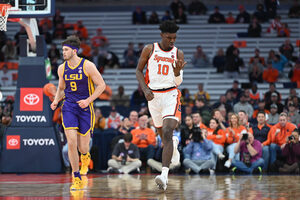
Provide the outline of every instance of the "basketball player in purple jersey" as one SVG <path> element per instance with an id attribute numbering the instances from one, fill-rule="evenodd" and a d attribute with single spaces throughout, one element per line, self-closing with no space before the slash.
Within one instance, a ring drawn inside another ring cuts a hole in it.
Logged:
<path id="1" fill-rule="evenodd" d="M 168 182 L 168 176 L 170 161 L 176 166 L 180 161 L 180 156 L 177 149 L 178 141 L 177 137 L 173 136 L 173 132 L 181 118 L 181 107 L 180 98 L 181 94 L 177 87 L 182 83 L 183 69 L 186 63 L 184 60 L 184 55 L 182 51 L 176 48 L 174 44 L 176 40 L 176 33 L 179 28 L 173 21 L 164 21 L 160 26 L 161 31 L 160 35 L 162 39 L 159 43 L 149 44 L 145 46 L 140 57 L 136 71 L 136 76 L 148 102 L 148 106 L 155 126 L 162 139 L 164 146 L 162 156 L 162 173 L 155 178 L 155 182 L 160 189 L 166 190 Z M 144 78 L 143 71 L 147 63 L 147 70 Z"/>
<path id="2" fill-rule="evenodd" d="M 76 36 L 69 36 L 66 40 L 62 42 L 63 57 L 65 62 L 59 66 L 58 70 L 59 80 L 58 88 L 54 100 L 51 105 L 51 109 L 55 110 L 59 101 L 63 99 L 62 114 L 62 122 L 68 142 L 68 153 L 73 175 L 73 183 L 70 188 L 70 190 L 79 190 L 83 188 L 83 184 L 81 179 L 81 175 L 86 175 L 88 171 L 88 166 L 90 161 L 89 146 L 90 138 L 93 131 L 95 117 L 94 114 L 93 102 L 104 90 L 106 86 L 102 77 L 96 67 L 93 63 L 83 58 L 78 57 L 77 53 L 80 46 L 80 39 Z M 78 150 L 80 151 L 82 164 L 80 172 L 79 169 L 79 161 Z"/>

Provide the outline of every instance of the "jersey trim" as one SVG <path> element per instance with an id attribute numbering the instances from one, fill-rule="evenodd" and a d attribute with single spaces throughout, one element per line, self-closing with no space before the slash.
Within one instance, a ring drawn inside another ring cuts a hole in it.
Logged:
<path id="1" fill-rule="evenodd" d="M 158 48 L 162 51 L 165 52 L 169 52 L 173 50 L 175 46 L 173 46 L 173 48 L 171 50 L 167 51 L 163 50 L 160 46 L 158 42 L 157 44 Z"/>
<path id="2" fill-rule="evenodd" d="M 78 64 L 74 67 L 72 67 L 69 65 L 69 61 L 66 61 L 68 65 L 69 68 L 72 69 L 72 70 L 77 68 L 81 63 L 83 59 L 84 58 L 80 58 L 80 60 Z"/>

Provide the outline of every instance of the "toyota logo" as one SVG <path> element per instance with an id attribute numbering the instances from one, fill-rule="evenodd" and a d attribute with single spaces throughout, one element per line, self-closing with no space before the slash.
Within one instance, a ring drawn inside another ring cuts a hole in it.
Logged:
<path id="1" fill-rule="evenodd" d="M 25 104 L 30 105 L 35 105 L 39 102 L 39 98 L 38 95 L 31 93 L 33 94 L 27 94 L 24 98 L 24 100 Z"/>
<path id="2" fill-rule="evenodd" d="M 18 140 L 13 138 L 9 140 L 8 143 L 10 146 L 17 146 L 18 144 Z"/>

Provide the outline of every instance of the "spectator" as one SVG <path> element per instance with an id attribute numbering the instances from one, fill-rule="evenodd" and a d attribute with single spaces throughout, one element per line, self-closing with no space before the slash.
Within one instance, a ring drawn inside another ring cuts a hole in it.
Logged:
<path id="1" fill-rule="evenodd" d="M 274 68 L 273 67 L 272 62 L 268 61 L 267 64 L 267 69 L 264 70 L 262 77 L 264 81 L 269 83 L 273 83 L 277 82 L 277 81 L 279 74 L 278 70 Z"/>
<path id="2" fill-rule="evenodd" d="M 178 16 L 179 7 L 180 9 L 181 7 L 184 12 L 185 10 L 185 6 L 183 2 L 179 0 L 173 0 L 171 4 L 170 3 L 170 8 L 172 12 L 173 16 Z"/>
<path id="3" fill-rule="evenodd" d="M 252 126 L 251 128 L 252 134 L 253 132 L 254 139 L 258 140 L 261 144 L 267 140 L 268 134 L 270 130 L 271 126 L 267 124 L 266 118 L 266 114 L 262 111 L 259 111 L 257 114 L 256 118 L 258 123 Z M 264 165 L 263 169 L 266 171 L 268 169 L 270 152 L 269 151 L 269 146 L 263 146 L 262 151 L 262 157 L 264 160 Z"/>
<path id="4" fill-rule="evenodd" d="M 191 169 L 194 173 L 198 174 L 198 173 L 203 171 L 204 170 L 209 170 L 210 174 L 214 174 L 214 168 L 215 164 L 212 157 L 212 152 L 213 142 L 209 140 L 207 140 L 205 134 L 201 133 L 201 131 L 198 131 L 193 134 L 192 138 L 192 142 L 189 143 L 183 150 L 184 156 L 183 165 L 184 165 L 186 169 Z"/>
<path id="5" fill-rule="evenodd" d="M 268 116 L 269 120 L 268 118 L 268 124 L 273 125 L 277 124 L 279 121 L 279 116 L 277 106 L 276 104 L 271 104 L 270 107 L 270 114 Z"/>
<path id="6" fill-rule="evenodd" d="M 137 54 L 138 59 L 141 55 L 142 51 L 144 47 L 144 43 L 140 42 L 138 44 L 138 51 L 136 52 Z"/>
<path id="7" fill-rule="evenodd" d="M 166 10 L 163 16 L 161 21 L 164 22 L 162 21 L 172 20 L 172 18 L 170 14 L 170 11 L 168 10 Z"/>
<path id="8" fill-rule="evenodd" d="M 283 55 L 282 54 L 280 55 L 276 54 L 274 58 L 273 56 L 272 66 L 279 71 L 279 75 L 282 76 L 283 76 L 283 73 L 284 67 L 288 62 L 287 58 Z"/>
<path id="9" fill-rule="evenodd" d="M 254 61 L 257 61 L 256 59 L 258 59 L 258 61 L 260 64 L 264 66 L 266 65 L 265 62 L 265 61 L 264 57 L 261 57 L 260 54 L 260 50 L 257 48 L 255 48 L 254 52 L 254 56 L 250 58 L 249 64 L 258 63 Z"/>
<path id="10" fill-rule="evenodd" d="M 206 55 L 203 51 L 202 47 L 198 45 L 196 48 L 196 52 L 194 54 L 192 58 L 192 61 L 191 61 L 194 67 L 201 68 L 205 68 L 209 67 L 209 61 Z"/>
<path id="11" fill-rule="evenodd" d="M 48 57 L 49 57 L 51 64 L 53 61 L 54 60 L 60 59 L 60 55 L 61 55 L 58 48 L 57 47 L 55 43 L 52 43 L 48 52 Z"/>
<path id="12" fill-rule="evenodd" d="M 241 96 L 243 91 L 241 90 L 243 89 L 239 88 L 239 82 L 238 80 L 234 80 L 233 83 L 232 88 L 229 89 L 225 92 L 228 93 L 226 92 L 231 92 L 231 95 L 232 93 L 234 103 L 238 102 Z M 230 98 L 229 100 L 231 100 Z"/>
<path id="13" fill-rule="evenodd" d="M 289 60 L 294 60 L 293 57 L 294 48 L 289 39 L 286 39 L 284 43 L 285 44 L 282 44 L 279 48 L 279 52 L 283 55 Z"/>
<path id="14" fill-rule="evenodd" d="M 290 6 L 289 12 L 288 14 L 289 18 L 299 18 L 300 16 L 300 6 L 298 2 L 298 0 L 294 0 L 293 6 L 291 8 Z"/>
<path id="15" fill-rule="evenodd" d="M 200 113 L 202 120 L 203 123 L 205 124 L 209 124 L 209 120 L 211 119 L 211 108 L 209 107 L 204 99 L 198 99 L 196 100 L 195 101 L 195 105 L 194 109 L 195 111 Z"/>
<path id="16" fill-rule="evenodd" d="M 257 64 L 253 64 L 249 69 L 248 76 L 249 74 L 249 81 L 252 83 L 262 83 L 263 81 L 263 76 L 262 76 L 263 74 L 262 67 L 258 66 L 260 65 L 258 62 Z"/>
<path id="17" fill-rule="evenodd" d="M 258 88 L 256 83 L 252 83 L 251 85 L 251 89 L 249 90 L 250 104 L 255 106 L 253 107 L 255 108 L 259 102 L 259 100 L 260 102 L 262 98 L 262 94 L 261 91 L 258 91 Z M 256 117 L 257 116 L 253 117 L 256 118 Z"/>
<path id="18" fill-rule="evenodd" d="M 150 15 L 148 20 L 148 24 L 159 24 L 160 22 L 159 21 L 158 14 L 154 11 L 152 11 L 151 15 Z"/>
<path id="19" fill-rule="evenodd" d="M 78 20 L 76 24 L 74 26 L 74 31 L 78 36 L 81 39 L 88 39 L 88 31 L 87 29 L 83 24 L 81 20 Z"/>
<path id="20" fill-rule="evenodd" d="M 9 69 L 8 71 L 8 67 L 5 63 L 2 68 L 2 70 L 0 70 L 0 86 L 12 86 L 13 84 L 12 73 Z"/>
<path id="21" fill-rule="evenodd" d="M 300 152 L 299 133 L 299 131 L 298 130 L 294 130 L 290 136 L 286 138 L 286 144 L 285 144 L 281 147 L 282 151 L 282 157 L 285 158 L 285 162 L 282 163 L 279 169 L 279 172 L 282 173 L 288 173 L 299 174 L 299 170 Z"/>
<path id="22" fill-rule="evenodd" d="M 108 128 L 116 129 L 117 130 L 121 125 L 122 119 L 123 121 L 123 116 L 122 116 L 116 111 L 115 107 L 112 107 L 110 113 L 110 114 L 106 120 L 107 129 Z"/>
<path id="23" fill-rule="evenodd" d="M 122 137 L 120 138 L 119 136 L 119 139 L 123 139 L 123 137 L 125 135 L 129 133 L 132 133 L 130 132 L 136 128 L 134 127 L 132 122 L 128 119 L 130 118 L 125 117 L 122 122 L 121 125 L 120 129 L 119 127 L 119 133 L 120 131 L 123 135 L 121 135 Z M 116 137 L 118 137 L 117 135 Z"/>
<path id="24" fill-rule="evenodd" d="M 59 24 L 63 26 L 61 27 L 64 27 L 64 16 L 61 16 L 61 13 L 59 9 L 57 9 L 54 16 L 53 17 L 52 21 L 53 23 L 54 33 Z"/>
<path id="25" fill-rule="evenodd" d="M 220 95 L 220 96 L 219 100 L 212 105 L 212 108 L 215 109 L 225 110 L 225 114 L 226 113 L 232 110 L 232 107 L 230 103 L 228 103 L 225 95 Z M 231 92 L 230 93 L 231 95 Z"/>
<path id="26" fill-rule="evenodd" d="M 182 118 L 186 118 L 184 117 L 192 114 L 192 106 L 188 105 L 186 106 L 184 106 L 184 112 L 182 114 Z"/>
<path id="27" fill-rule="evenodd" d="M 300 82 L 300 60 L 297 60 L 294 66 L 289 73 L 289 77 L 291 80 L 291 82 Z"/>
<path id="28" fill-rule="evenodd" d="M 156 144 L 156 136 L 153 130 L 152 129 L 147 127 L 148 120 L 148 116 L 144 115 L 139 118 L 139 127 L 131 131 L 132 136 L 133 134 L 133 139 L 132 143 L 138 146 L 141 156 L 141 160 L 143 161 L 147 161 L 147 160 L 152 158 L 153 160 L 154 154 L 154 147 Z"/>
<path id="29" fill-rule="evenodd" d="M 5 57 L 5 61 L 13 60 L 16 59 L 16 55 L 17 53 L 16 48 L 13 41 L 9 38 L 8 38 L 5 43 L 5 44 L 1 49 L 1 50 Z"/>
<path id="30" fill-rule="evenodd" d="M 243 5 L 241 5 L 238 7 L 239 13 L 236 18 L 235 23 L 250 23 L 250 14 L 248 13 Z"/>
<path id="31" fill-rule="evenodd" d="M 270 147 L 270 165 L 272 165 L 275 161 L 277 157 L 277 156 L 281 155 L 281 146 L 286 143 L 286 138 L 290 136 L 292 132 L 296 129 L 296 126 L 293 124 L 287 121 L 288 116 L 287 115 L 286 113 L 281 113 L 279 116 L 279 122 L 272 127 L 269 132 L 267 140 L 264 142 L 263 143 L 264 147 L 265 145 L 269 145 Z"/>
<path id="32" fill-rule="evenodd" d="M 92 56 L 92 49 L 88 43 L 87 45 L 86 39 L 81 39 L 80 48 L 78 52 L 79 56 L 89 60 L 91 60 Z"/>
<path id="33" fill-rule="evenodd" d="M 249 24 L 248 29 L 248 37 L 261 37 L 262 28 L 257 19 L 258 18 L 253 17 L 252 20 L 253 21 Z"/>
<path id="34" fill-rule="evenodd" d="M 196 113 L 192 113 L 192 118 L 194 126 L 198 127 L 202 130 L 203 129 L 207 129 L 207 126 L 202 122 L 202 118 L 199 112 L 194 112 Z"/>
<path id="35" fill-rule="evenodd" d="M 52 21 L 48 18 L 50 17 L 44 17 L 46 18 L 42 18 L 39 22 L 39 28 L 43 26 L 45 24 L 46 25 L 48 30 L 52 30 Z"/>
<path id="36" fill-rule="evenodd" d="M 208 20 L 208 23 L 225 23 L 225 19 L 224 15 L 219 12 L 219 7 L 217 6 L 215 6 L 214 10 L 216 11 L 212 14 L 210 16 Z"/>
<path id="37" fill-rule="evenodd" d="M 281 18 L 280 16 L 276 16 L 275 19 L 272 20 L 270 25 L 268 29 L 267 30 L 268 33 L 276 33 L 277 35 L 278 31 L 282 28 Z"/>
<path id="38" fill-rule="evenodd" d="M 273 19 L 275 16 L 276 18 L 277 12 L 277 6 L 279 2 L 276 0 L 264 0 L 264 2 L 267 14 L 268 14 L 268 18 Z"/>
<path id="39" fill-rule="evenodd" d="M 65 28 L 64 29 L 64 24 L 57 24 L 55 29 L 53 33 L 53 39 L 63 39 L 67 37 L 67 32 Z"/>
<path id="40" fill-rule="evenodd" d="M 217 67 L 217 73 L 223 73 L 225 68 L 226 58 L 224 54 L 224 52 L 222 48 L 220 48 L 217 53 L 218 54 L 214 56 L 213 61 L 213 65 L 216 69 Z"/>
<path id="41" fill-rule="evenodd" d="M 104 130 L 106 126 L 106 120 L 104 116 L 102 115 L 101 110 L 100 108 L 95 108 L 95 123 L 94 127 L 95 129 Z"/>
<path id="42" fill-rule="evenodd" d="M 295 88 L 290 88 L 289 92 L 289 96 L 285 99 L 284 103 L 287 108 L 288 102 L 292 101 L 296 106 L 297 108 L 298 104 L 299 100 L 300 100 L 297 94 L 297 92 Z M 295 101 L 293 100 L 295 97 Z"/>
<path id="43" fill-rule="evenodd" d="M 270 83 L 269 86 L 269 91 L 267 91 L 264 95 L 264 99 L 266 103 L 267 104 L 271 102 L 271 96 L 273 93 L 274 92 L 276 93 L 279 98 L 278 99 L 280 102 L 281 100 L 281 94 L 276 90 L 276 86 L 275 83 Z"/>
<path id="44" fill-rule="evenodd" d="M 135 90 L 131 97 L 130 104 L 130 106 L 136 106 L 140 107 L 143 104 L 147 105 L 147 101 L 143 92 L 140 85 L 139 85 L 137 89 L 138 90 Z"/>
<path id="45" fill-rule="evenodd" d="M 104 52 L 103 54 L 98 57 L 101 57 L 102 55 L 102 58 L 100 58 L 100 61 L 103 62 L 104 68 L 107 69 L 105 68 L 115 69 L 120 68 L 119 58 L 118 57 L 114 52 L 110 51 L 102 51 Z"/>
<path id="46" fill-rule="evenodd" d="M 198 0 L 191 0 L 193 1 L 189 4 L 188 9 L 190 15 L 205 15 L 207 11 L 207 7 L 202 2 Z"/>
<path id="47" fill-rule="evenodd" d="M 200 128 L 194 125 L 193 122 L 191 115 L 187 115 L 185 118 L 184 124 L 181 127 L 181 131 L 180 129 L 181 135 L 180 133 L 181 143 L 181 147 L 183 148 L 191 142 L 192 136 L 194 132 L 200 131 Z"/>
<path id="48" fill-rule="evenodd" d="M 112 157 L 108 162 L 108 167 L 109 165 L 108 172 L 111 173 L 115 172 L 119 173 L 123 173 L 127 174 L 135 170 L 139 171 L 139 167 L 141 167 L 141 162 L 139 159 L 140 156 L 139 151 L 136 145 L 132 143 L 132 136 L 130 133 L 126 134 L 125 134 L 123 143 L 118 143 L 114 148 L 112 153 Z"/>
<path id="49" fill-rule="evenodd" d="M 270 110 L 270 107 L 272 104 L 276 104 L 277 105 L 278 113 L 281 113 L 282 112 L 284 107 L 282 103 L 278 100 L 278 94 L 275 92 L 273 92 L 271 96 L 271 100 L 269 104 L 268 102 L 266 105 L 266 109 Z"/>
<path id="50" fill-rule="evenodd" d="M 194 104 L 194 102 L 191 95 L 190 94 L 189 89 L 185 88 L 184 87 L 181 91 L 181 95 L 182 94 L 180 98 L 180 99 L 182 106 L 189 106 L 187 105 L 193 106 Z"/>
<path id="51" fill-rule="evenodd" d="M 111 105 L 112 106 L 122 106 L 129 107 L 130 102 L 129 101 L 129 96 L 124 93 L 124 88 L 121 84 L 118 88 L 118 93 L 112 96 Z"/>
<path id="52" fill-rule="evenodd" d="M 123 65 L 124 68 L 136 68 L 137 64 L 138 58 L 136 55 L 136 52 L 133 50 L 129 49 L 127 52 L 127 53 L 124 58 L 125 60 L 124 64 Z"/>
<path id="53" fill-rule="evenodd" d="M 253 135 L 248 133 L 244 133 L 242 138 L 240 136 L 239 140 L 236 145 L 234 150 L 235 154 L 240 154 L 240 161 L 238 160 L 233 160 L 232 166 L 233 165 L 232 171 L 235 172 L 235 170 L 239 170 L 250 174 L 252 174 L 257 168 L 260 173 L 262 173 L 262 168 L 264 165 L 264 161 L 262 158 L 262 146 L 260 142 L 258 140 L 254 139 Z"/>
<path id="54" fill-rule="evenodd" d="M 43 35 L 46 42 L 46 44 L 51 44 L 52 42 L 52 34 L 51 34 L 47 25 L 48 24 L 44 24 L 40 27 L 39 28 L 40 35 Z"/>
<path id="55" fill-rule="evenodd" d="M 270 50 L 268 53 L 268 56 L 267 61 L 271 61 L 272 63 L 274 56 L 275 58 L 275 51 L 274 50 Z"/>
<path id="56" fill-rule="evenodd" d="M 96 35 L 91 38 L 91 44 L 93 48 L 99 47 L 97 48 L 103 48 L 105 49 L 109 44 L 109 42 L 107 38 L 103 33 L 102 28 L 97 28 L 96 33 Z"/>
<path id="57" fill-rule="evenodd" d="M 187 17 L 182 7 L 179 7 L 178 10 L 177 15 L 174 15 L 174 19 L 177 25 L 178 24 L 186 24 L 187 22 Z"/>
<path id="58" fill-rule="evenodd" d="M 239 70 L 240 67 L 244 67 L 244 63 L 243 59 L 239 57 L 239 51 L 236 47 L 234 50 L 233 48 L 233 54 L 228 56 L 226 56 L 225 74 L 228 78 L 238 78 Z"/>
<path id="59" fill-rule="evenodd" d="M 225 131 L 228 126 L 228 124 L 225 119 L 226 117 L 226 111 L 225 113 L 221 113 L 223 112 L 219 109 L 214 109 L 212 113 L 212 118 L 215 118 L 218 122 L 219 125 L 221 129 Z"/>
<path id="60" fill-rule="evenodd" d="M 253 17 L 258 18 L 256 19 L 260 22 L 258 23 L 264 23 L 268 21 L 268 16 L 266 12 L 264 10 L 264 5 L 260 3 L 258 5 L 257 3 L 256 10 L 253 14 Z"/>
<path id="61" fill-rule="evenodd" d="M 107 101 L 111 100 L 112 95 L 112 91 L 110 87 L 106 84 L 106 86 L 104 90 L 100 95 L 98 98 L 99 98 L 99 100 L 103 101 Z"/>
<path id="62" fill-rule="evenodd" d="M 209 102 L 210 98 L 210 96 L 208 92 L 204 91 L 203 87 L 203 83 L 199 83 L 198 86 L 198 92 L 194 95 L 194 99 L 197 100 L 203 99 L 205 102 Z"/>
<path id="63" fill-rule="evenodd" d="M 295 104 L 293 102 L 289 102 L 291 103 L 288 103 L 288 121 L 294 124 L 298 127 L 300 124 L 300 115 L 298 109 L 297 109 Z"/>
<path id="64" fill-rule="evenodd" d="M 242 110 L 240 110 L 236 113 L 238 113 L 239 119 L 239 124 L 245 127 L 247 131 L 249 131 L 251 126 L 252 126 L 249 121 L 249 116 L 246 111 Z"/>
<path id="65" fill-rule="evenodd" d="M 131 111 L 129 115 L 129 120 L 133 127 L 137 128 L 139 126 L 138 119 L 138 115 L 137 111 Z"/>
<path id="66" fill-rule="evenodd" d="M 134 43 L 132 42 L 128 42 L 128 44 L 127 48 L 124 50 L 123 55 L 124 60 L 125 58 L 128 54 L 128 51 L 133 51 L 135 55 L 136 53 L 137 55 L 137 53 L 134 48 Z"/>
<path id="67" fill-rule="evenodd" d="M 235 147 L 237 143 L 240 139 L 242 132 L 247 132 L 245 127 L 241 125 L 240 126 L 239 117 L 238 115 L 233 113 L 230 117 L 229 120 L 229 126 L 225 131 L 226 138 L 226 142 L 228 145 L 226 148 L 226 150 L 228 154 L 228 159 L 225 163 L 224 166 L 228 168 L 231 166 L 233 158 L 236 157 L 236 161 L 238 158 L 238 154 L 237 156 L 234 152 Z"/>
<path id="68" fill-rule="evenodd" d="M 267 119 L 268 119 L 268 116 L 270 112 L 269 110 L 265 109 L 265 102 L 263 100 L 259 100 L 257 105 L 257 109 L 254 110 L 252 117 L 253 119 L 257 119 L 257 117 L 258 113 L 263 112 Z"/>
<path id="69" fill-rule="evenodd" d="M 226 23 L 229 24 L 234 24 L 235 22 L 235 20 L 233 16 L 232 12 L 228 12 L 228 17 L 226 19 Z"/>
<path id="70" fill-rule="evenodd" d="M 291 32 L 289 28 L 287 23 L 283 23 L 281 28 L 278 29 L 278 31 L 277 36 L 280 37 L 290 37 L 290 32 Z"/>
<path id="71" fill-rule="evenodd" d="M 132 24 L 146 24 L 147 22 L 145 11 L 142 10 L 141 7 L 136 7 L 136 8 L 132 15 Z"/>

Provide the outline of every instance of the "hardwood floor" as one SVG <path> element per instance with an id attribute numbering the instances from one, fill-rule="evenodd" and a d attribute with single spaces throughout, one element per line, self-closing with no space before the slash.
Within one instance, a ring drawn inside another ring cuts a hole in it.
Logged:
<path id="1" fill-rule="evenodd" d="M 193 199 L 197 200 L 202 199 L 212 199 L 216 200 L 227 199 L 248 199 L 259 200 L 278 199 L 282 200 L 287 199 L 299 199 L 300 195 L 300 176 L 269 176 L 265 175 L 261 176 L 202 176 L 196 175 L 192 176 L 184 175 L 180 176 L 176 175 L 170 175 L 168 187 L 167 191 L 158 190 L 154 182 L 155 174 L 131 175 L 113 175 L 91 174 L 83 178 L 86 188 L 80 191 L 70 192 L 69 189 L 71 180 L 71 176 L 67 174 L 26 174 L 22 175 L 10 174 L 0 174 L 0 199 L 18 200 L 25 199 L 41 199 L 45 200 L 52 199 L 142 199 L 157 199 L 161 200 L 172 199 Z"/>

